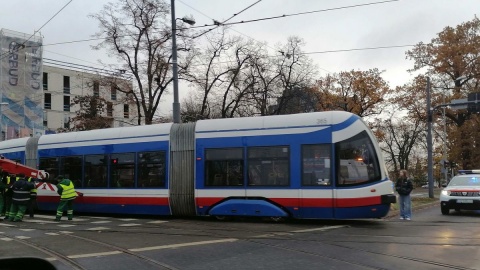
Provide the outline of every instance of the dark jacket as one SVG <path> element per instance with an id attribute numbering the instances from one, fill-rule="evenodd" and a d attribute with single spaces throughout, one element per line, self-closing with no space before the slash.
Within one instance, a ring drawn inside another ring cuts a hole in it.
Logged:
<path id="1" fill-rule="evenodd" d="M 399 195 L 409 195 L 413 189 L 413 184 L 411 180 L 406 178 L 399 178 L 396 183 L 395 188 Z"/>
<path id="2" fill-rule="evenodd" d="M 27 182 L 24 178 L 20 178 L 13 184 L 12 188 L 13 192 L 12 201 L 15 204 L 22 205 L 26 205 L 30 199 L 30 190 L 34 188 L 36 186 L 31 182 Z"/>
<path id="3" fill-rule="evenodd" d="M 16 177 L 11 175 L 9 175 L 3 178 L 5 182 L 6 187 L 5 190 L 5 194 L 4 192 L 5 197 L 7 197 L 11 198 L 13 196 L 13 192 L 12 187 L 16 180 Z"/>

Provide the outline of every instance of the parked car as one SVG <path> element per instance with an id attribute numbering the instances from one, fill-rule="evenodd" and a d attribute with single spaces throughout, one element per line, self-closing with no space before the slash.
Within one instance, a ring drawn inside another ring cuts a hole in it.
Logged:
<path id="1" fill-rule="evenodd" d="M 420 187 L 427 189 L 428 189 L 429 185 L 427 184 L 423 185 Z"/>
<path id="2" fill-rule="evenodd" d="M 453 177 L 445 188 L 441 191 L 440 197 L 441 213 L 447 216 L 452 208 L 456 211 L 465 210 L 480 210 L 480 170 L 459 170 L 460 174 Z"/>

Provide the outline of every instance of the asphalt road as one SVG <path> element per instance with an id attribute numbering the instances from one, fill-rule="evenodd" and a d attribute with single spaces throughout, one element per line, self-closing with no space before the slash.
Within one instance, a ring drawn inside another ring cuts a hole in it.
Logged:
<path id="1" fill-rule="evenodd" d="M 231 221 L 218 221 L 210 219 L 183 219 L 123 217 L 98 217 L 86 216 L 76 217 L 73 222 L 65 221 L 59 223 L 53 222 L 53 215 L 37 215 L 35 219 L 26 219 L 21 223 L 0 222 L 0 257 L 37 257 L 49 260 L 59 269 L 269 269 L 480 269 L 480 227 L 478 223 L 480 212 L 464 212 L 443 216 L 438 206 L 434 205 L 428 208 L 414 211 L 412 221 L 399 220 L 396 216 L 387 219 L 343 221 L 293 221 L 278 223 L 264 220 L 250 219 Z"/>

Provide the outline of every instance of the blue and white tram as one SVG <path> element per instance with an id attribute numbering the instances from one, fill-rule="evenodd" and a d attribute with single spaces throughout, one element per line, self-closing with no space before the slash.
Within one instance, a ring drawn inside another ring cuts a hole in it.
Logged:
<path id="1" fill-rule="evenodd" d="M 76 211 L 85 212 L 188 216 L 247 216 L 328 219 L 378 218 L 386 216 L 395 198 L 379 147 L 372 133 L 360 117 L 346 112 L 318 112 L 314 113 L 274 116 L 204 120 L 195 123 L 150 125 L 48 135 L 35 138 L 12 140 L 0 143 L 0 151 L 5 157 L 26 162 L 36 161 L 39 168 L 50 173 L 51 178 L 61 174 L 74 181 L 77 190 L 83 193 L 75 202 Z M 54 210 L 58 202 L 58 196 L 50 184 L 46 183 L 38 187 L 38 206 L 44 210 Z"/>

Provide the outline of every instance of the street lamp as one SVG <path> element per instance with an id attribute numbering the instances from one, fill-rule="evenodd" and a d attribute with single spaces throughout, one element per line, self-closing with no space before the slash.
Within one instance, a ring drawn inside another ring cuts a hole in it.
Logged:
<path id="1" fill-rule="evenodd" d="M 3 106 L 5 105 L 9 105 L 9 103 L 5 102 L 0 102 L 0 134 L 2 134 L 3 130 Z M 5 131 L 5 137 L 2 137 L 2 140 L 5 140 L 6 138 L 6 134 L 7 134 Z"/>
<path id="2" fill-rule="evenodd" d="M 176 34 L 176 29 L 175 6 L 175 0 L 171 0 L 171 16 L 172 38 L 172 60 L 173 68 L 172 66 L 173 76 L 173 88 L 174 93 L 173 110 L 173 123 L 180 123 L 180 107 L 178 89 L 178 74 L 177 57 Z M 182 21 L 188 24 L 192 25 L 196 22 L 191 19 L 183 18 Z"/>

